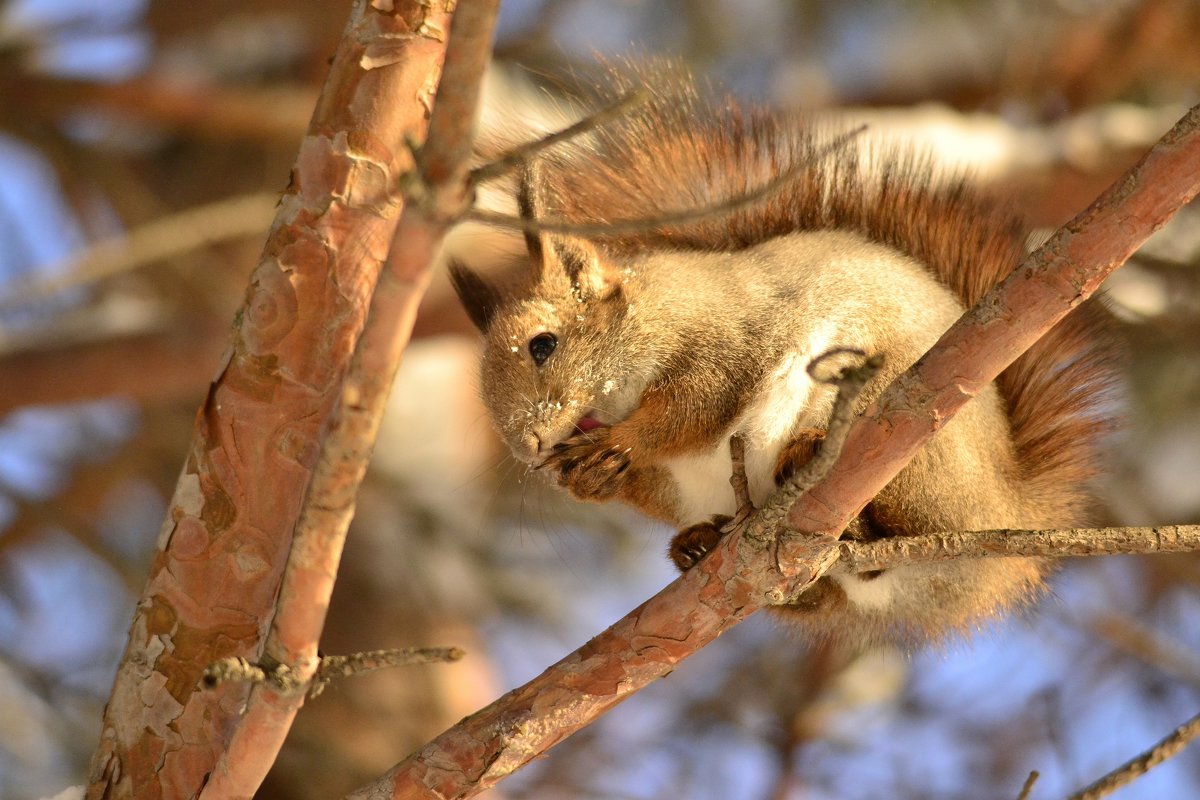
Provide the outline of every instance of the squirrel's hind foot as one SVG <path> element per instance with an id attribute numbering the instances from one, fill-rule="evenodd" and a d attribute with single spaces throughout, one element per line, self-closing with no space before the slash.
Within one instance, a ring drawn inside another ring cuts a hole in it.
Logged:
<path id="1" fill-rule="evenodd" d="M 690 526 L 678 532 L 672 539 L 668 553 L 670 558 L 680 572 L 685 572 L 693 567 L 718 544 L 725 534 L 724 528 L 734 519 L 726 515 L 714 515 L 710 521 Z"/>

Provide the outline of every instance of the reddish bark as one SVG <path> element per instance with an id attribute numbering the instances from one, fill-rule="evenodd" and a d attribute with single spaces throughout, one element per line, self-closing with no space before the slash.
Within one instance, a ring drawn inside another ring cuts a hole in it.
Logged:
<path id="1" fill-rule="evenodd" d="M 288 664 L 293 678 L 302 685 L 310 681 L 317 666 L 317 649 L 345 538 L 392 384 L 445 230 L 465 201 L 466 177 L 478 92 L 490 47 L 498 0 L 461 0 L 455 12 L 429 133 L 420 158 L 430 195 L 420 204 L 412 204 L 402 215 L 387 264 L 372 295 L 369 313 L 354 353 L 331 426 L 320 441 L 316 467 L 295 530 L 294 539 L 264 651 L 270 663 Z M 259 786 L 276 757 L 304 697 L 303 692 L 283 692 L 265 682 L 252 688 L 238 727 L 217 764 L 205 793 L 214 797 L 248 796 Z"/>
<path id="2" fill-rule="evenodd" d="M 438 32 L 446 30 L 449 13 L 441 6 L 412 0 L 386 12 L 359 0 L 334 61 L 277 217 L 235 325 L 235 339 L 198 415 L 189 454 L 169 509 L 144 594 L 138 606 L 104 720 L 102 738 L 92 763 L 89 797 L 194 797 L 202 790 L 240 724 L 247 688 L 230 684 L 212 692 L 200 688 L 201 672 L 209 663 L 231 655 L 259 659 L 292 540 L 317 461 L 321 439 L 334 419 L 350 357 L 400 210 L 391 191 L 410 160 L 403 144 L 405 135 L 420 137 L 443 50 Z"/>
<path id="3" fill-rule="evenodd" d="M 492 785 L 652 681 L 669 673 L 683 659 L 762 606 L 794 594 L 829 568 L 839 557 L 834 535 L 969 398 L 1066 313 L 1093 292 L 1102 280 L 1200 188 L 1200 107 L 1193 109 L 1136 167 L 1018 268 L 1010 279 L 982 299 L 918 364 L 895 381 L 872 412 L 856 422 L 842 455 L 829 476 L 794 506 L 789 519 L 802 534 L 788 536 L 779 549 L 740 546 L 747 536 L 730 536 L 704 561 L 594 639 L 540 675 L 449 730 L 350 798 L 467 798 Z"/>

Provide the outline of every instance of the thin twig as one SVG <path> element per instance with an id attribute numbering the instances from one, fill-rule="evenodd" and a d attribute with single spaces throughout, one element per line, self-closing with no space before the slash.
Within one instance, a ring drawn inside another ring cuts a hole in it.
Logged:
<path id="1" fill-rule="evenodd" d="M 465 654 L 462 649 L 455 647 L 443 648 L 408 648 L 367 651 L 341 656 L 323 656 L 319 665 L 310 690 L 310 697 L 318 696 L 329 682 L 341 678 L 356 677 L 387 668 L 433 663 L 446 663 L 460 660 Z"/>
<path id="2" fill-rule="evenodd" d="M 752 508 L 753 504 L 749 490 L 748 476 L 746 471 L 745 444 L 744 438 L 738 433 L 730 437 L 729 445 L 731 457 L 732 471 L 730 482 L 735 494 L 736 505 L 739 511 Z"/>
<path id="3" fill-rule="evenodd" d="M 840 541 L 841 557 L 831 572 L 844 574 L 943 561 L 961 558 L 974 559 L 993 557 L 1068 557 L 1125 554 L 1145 554 L 1200 551 L 1200 525 L 1173 526 L 1091 528 L 1036 530 L 993 530 L 937 533 L 892 537 L 871 542 Z"/>
<path id="4" fill-rule="evenodd" d="M 1154 767 L 1175 755 L 1200 734 L 1200 715 L 1197 715 L 1179 727 L 1170 735 L 1159 742 L 1155 746 L 1127 762 L 1077 793 L 1070 796 L 1067 800 L 1097 800 L 1130 783 Z"/>
<path id="5" fill-rule="evenodd" d="M 845 147 L 866 130 L 866 126 L 860 126 L 839 136 L 812 155 L 756 189 L 721 202 L 697 208 L 671 212 L 655 217 L 588 223 L 575 223 L 559 219 L 534 220 L 480 209 L 471 210 L 465 218 L 478 222 L 529 232 L 564 233 L 586 238 L 591 237 L 645 232 L 653 229 L 686 224 L 715 218 L 741 210 L 762 201 L 781 189 L 818 161 Z"/>
<path id="6" fill-rule="evenodd" d="M 639 89 L 620 98 L 612 104 L 559 131 L 551 133 L 539 139 L 518 145 L 495 160 L 476 168 L 470 173 L 469 182 L 472 187 L 497 177 L 515 168 L 534 155 L 558 144 L 601 127 L 625 115 L 637 106 L 645 102 L 649 95 L 645 90 Z"/>
<path id="7" fill-rule="evenodd" d="M 826 475 L 838 458 L 854 420 L 854 407 L 865 386 L 883 365 L 883 358 L 879 355 L 868 357 L 862 351 L 846 348 L 838 348 L 826 352 L 813 359 L 808 366 L 808 374 L 819 382 L 835 385 L 838 390 L 825 438 L 815 456 L 790 479 L 788 483 L 772 496 L 763 510 L 764 521 L 774 528 L 800 496 L 806 492 Z M 860 359 L 859 363 L 844 367 L 832 374 L 825 373 L 833 367 L 833 361 L 846 356 Z"/>
<path id="8" fill-rule="evenodd" d="M 1033 788 L 1040 775 L 1038 771 L 1035 770 L 1031 771 L 1023 785 L 1021 790 L 1016 800 L 1028 800 L 1031 794 Z"/>
<path id="9" fill-rule="evenodd" d="M 227 682 L 240 681 L 255 684 L 268 683 L 280 692 L 291 693 L 307 689 L 310 697 L 318 696 L 331 681 L 341 678 L 355 677 L 386 668 L 421 664 L 453 662 L 462 658 L 465 652 L 459 648 L 407 648 L 366 651 L 338 656 L 322 656 L 311 681 L 304 681 L 286 664 L 274 664 L 267 666 L 239 657 L 224 658 L 206 667 L 202 679 L 203 687 L 213 689 Z"/>

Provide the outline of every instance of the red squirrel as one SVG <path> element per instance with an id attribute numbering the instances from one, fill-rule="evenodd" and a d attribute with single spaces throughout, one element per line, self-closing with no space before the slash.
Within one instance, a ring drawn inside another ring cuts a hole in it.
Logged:
<path id="1" fill-rule="evenodd" d="M 587 229 L 588 237 L 566 233 L 526 234 L 530 266 L 519 288 L 501 288 L 461 263 L 451 263 L 452 280 L 472 319 L 485 335 L 481 391 L 496 428 L 518 459 L 543 470 L 581 501 L 620 500 L 680 529 L 668 554 L 683 571 L 716 542 L 724 518 L 735 513 L 728 442 L 734 433 L 743 436 L 751 497 L 759 505 L 819 447 L 834 393 L 806 372 L 811 359 L 837 347 L 884 355 L 884 367 L 859 401 L 865 408 L 894 377 L 915 362 L 972 303 L 1011 272 L 1023 255 L 1026 228 L 1008 207 L 938 172 L 931 158 L 864 137 L 830 148 L 840 130 L 759 110 L 741 111 L 733 101 L 708 105 L 685 81 L 658 81 L 652 99 L 620 119 L 539 155 L 519 197 L 523 214 Z M 866 508 L 845 535 L 866 538 L 976 529 L 1072 527 L 1086 523 L 1091 503 L 1085 486 L 1097 470 L 1100 441 L 1113 423 L 1114 360 L 1100 307 L 1089 302 L 1075 311 L 966 406 Z M 775 612 L 815 636 L 858 642 L 919 642 L 969 627 L 1037 596 L 1048 567 L 1036 558 L 957 561 L 821 579 L 794 603 Z M 605 223 L 712 207 L 694 221 L 604 229 Z M 758 202 L 723 213 L 719 207 L 786 172 L 796 177 Z"/>

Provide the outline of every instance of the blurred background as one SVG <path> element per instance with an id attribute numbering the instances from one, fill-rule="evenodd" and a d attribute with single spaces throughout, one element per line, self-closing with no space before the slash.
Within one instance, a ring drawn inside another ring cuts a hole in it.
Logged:
<path id="1" fill-rule="evenodd" d="M 83 780 L 118 657 L 200 400 L 214 371 L 350 4 L 285 0 L 0 0 L 0 798 L 38 798 Z M 1033 798 L 1055 797 L 1082 786 L 1143 749 L 1200 710 L 1200 556 L 1186 555 L 1068 562 L 1037 610 L 931 652 L 842 654 L 808 646 L 754 618 L 490 794 L 491 798 L 1014 798 L 1031 768 L 1043 773 Z M 740 98 L 789 107 L 854 109 L 878 130 L 928 143 L 986 183 L 1014 193 L 1035 224 L 1051 229 L 1076 213 L 1200 98 L 1200 0 L 504 0 L 495 57 L 541 102 L 596 72 L 597 56 L 671 54 Z M 261 797 L 336 797 L 382 771 L 457 719 L 539 672 L 668 582 L 667 531 L 620 509 L 574 506 L 503 455 L 475 394 L 476 339 L 442 278 L 433 285 L 403 367 L 347 549 L 322 649 L 332 653 L 409 645 L 462 646 L 470 655 L 458 664 L 397 670 L 334 685 L 304 708 Z M 1114 442 L 1097 519 L 1112 524 L 1200 523 L 1200 209 L 1186 209 L 1110 281 L 1110 298 L 1129 348 L 1129 428 Z M 1200 749 L 1190 749 L 1116 796 L 1123 798 L 1200 797 Z"/>

